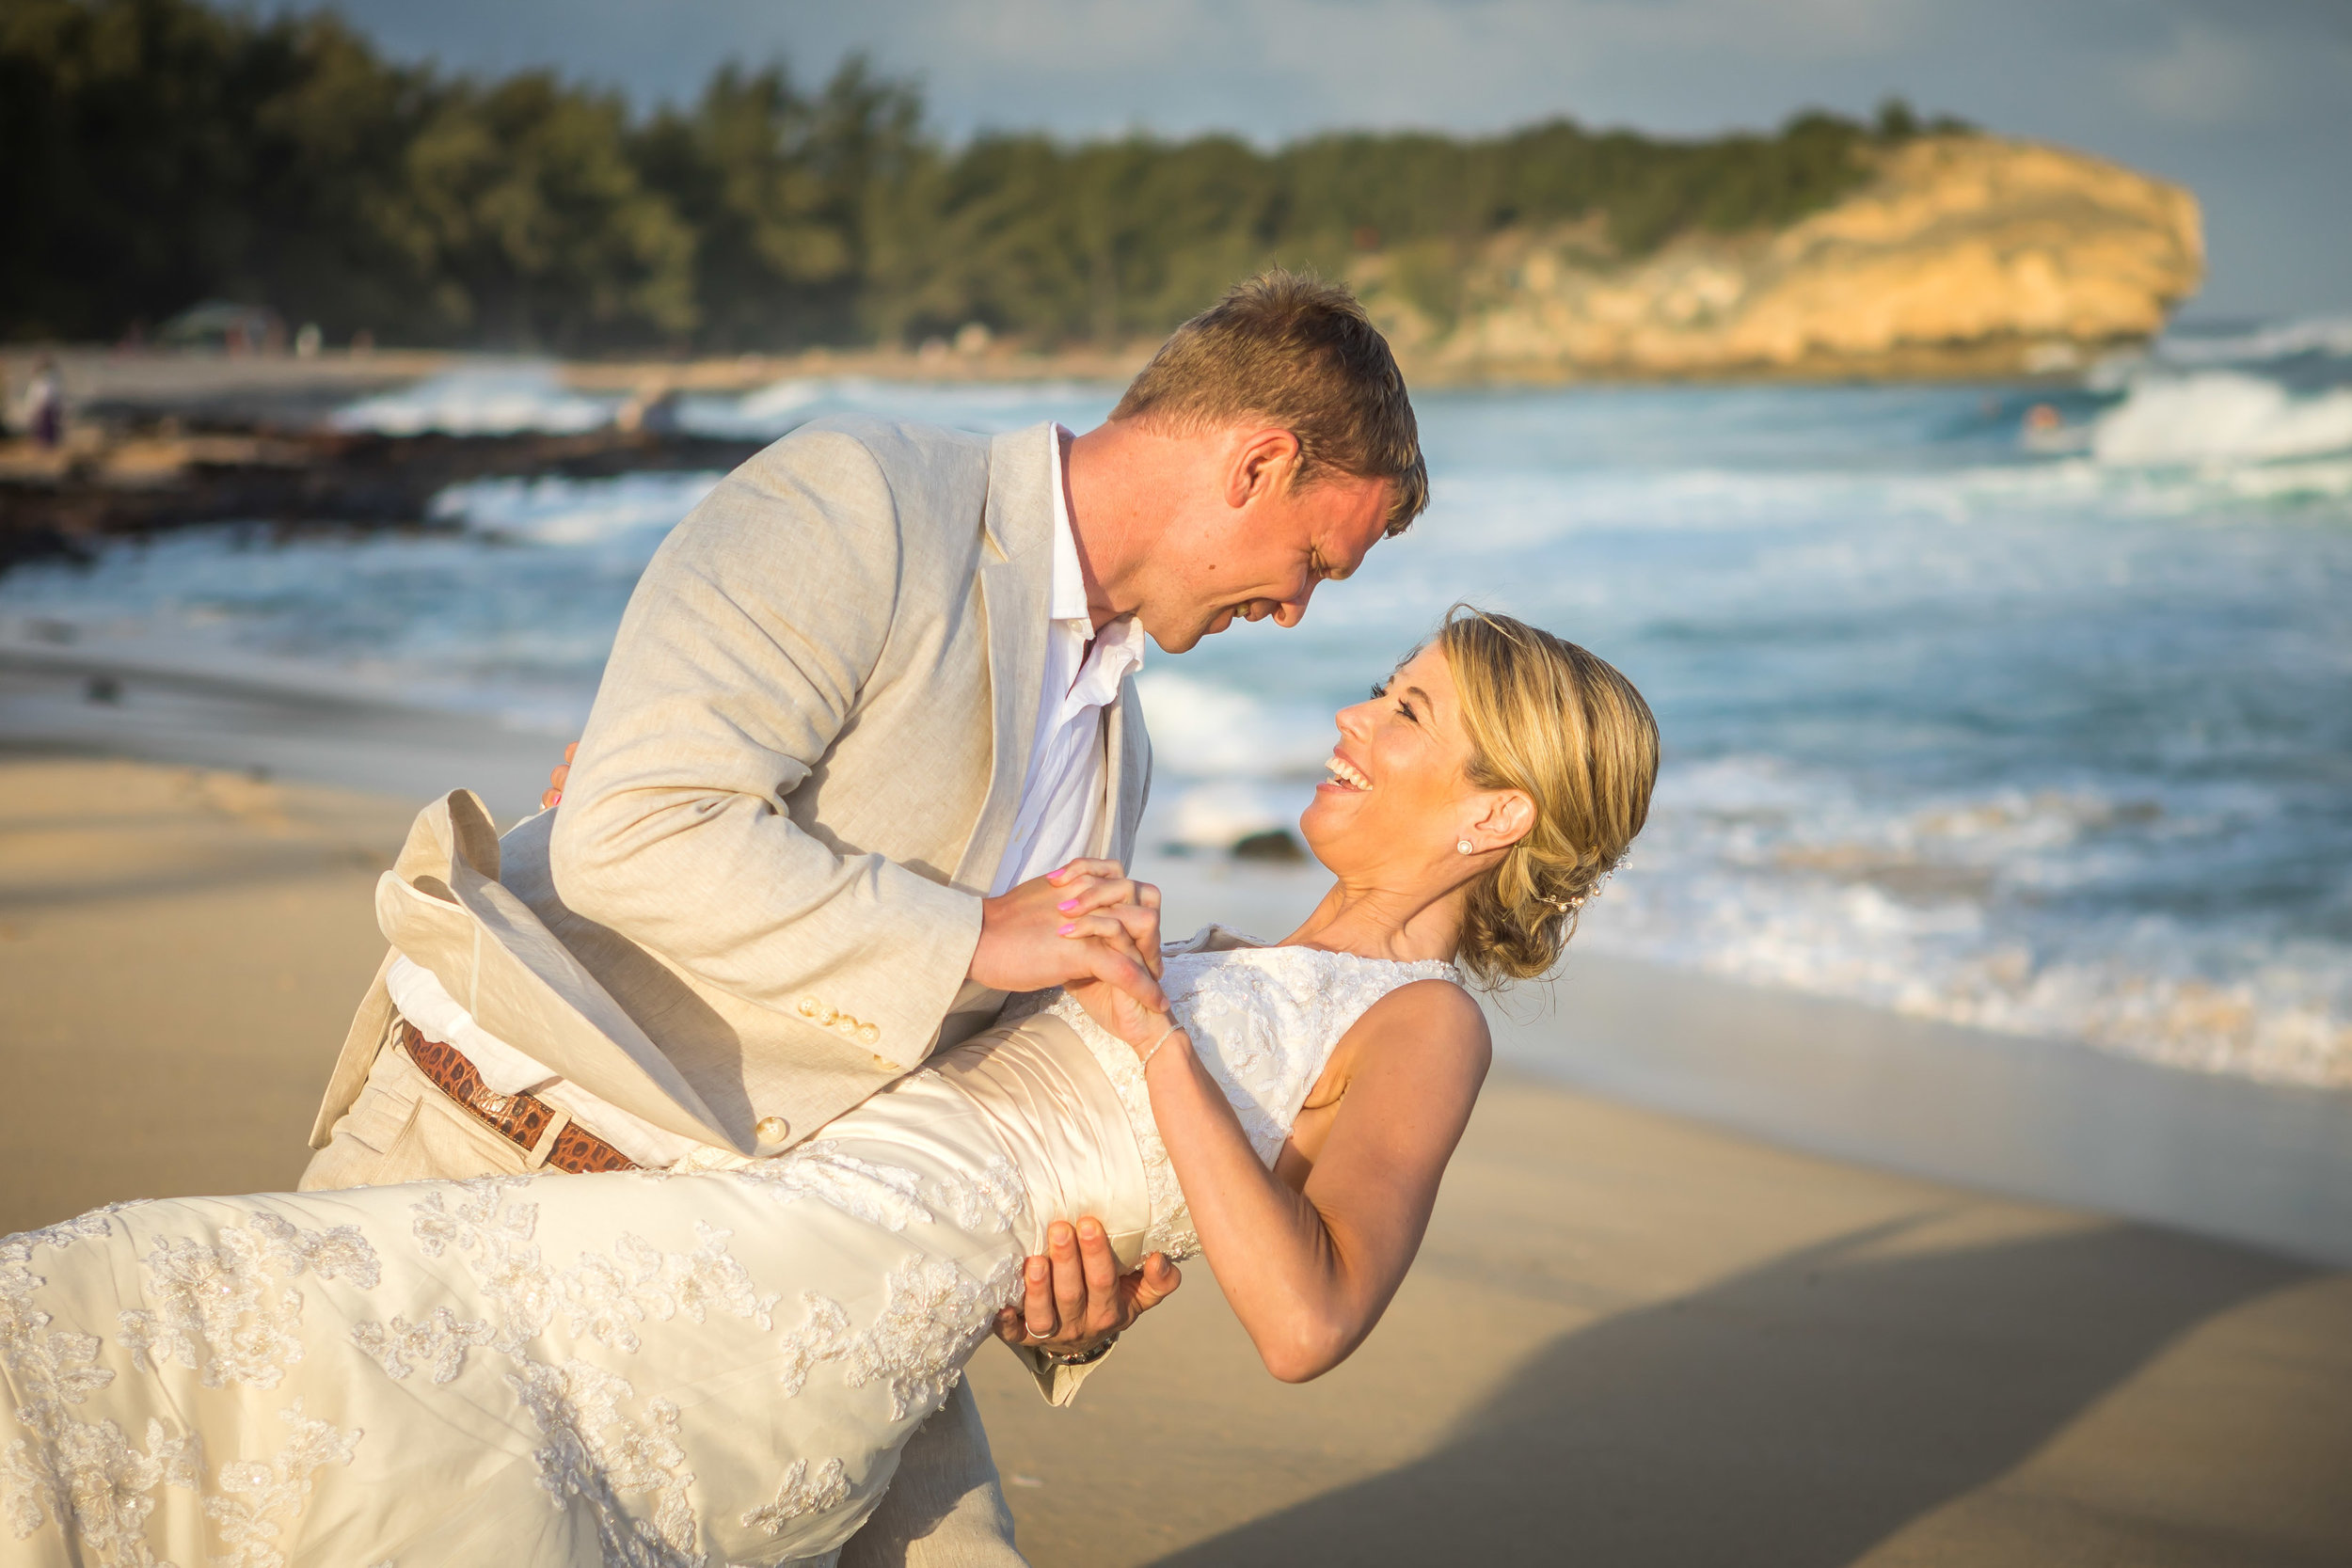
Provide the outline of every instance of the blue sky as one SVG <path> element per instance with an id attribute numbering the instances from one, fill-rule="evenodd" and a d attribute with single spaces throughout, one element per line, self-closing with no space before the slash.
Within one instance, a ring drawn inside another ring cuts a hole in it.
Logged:
<path id="1" fill-rule="evenodd" d="M 2352 0 L 344 0 L 339 8 L 394 54 L 479 71 L 543 65 L 621 87 L 640 102 L 689 98 L 721 60 L 787 58 L 803 77 L 821 76 L 852 49 L 923 85 L 935 128 L 954 137 L 980 128 L 1040 128 L 1064 135 L 1234 130 L 1264 143 L 1334 126 L 1489 131 L 1565 113 L 1586 122 L 1685 134 L 1769 125 L 1808 103 L 1861 114 L 1890 91 L 1996 130 L 2075 146 L 2189 184 L 2205 205 L 2213 269 L 2195 316 L 2285 315 L 2352 309 Z"/>

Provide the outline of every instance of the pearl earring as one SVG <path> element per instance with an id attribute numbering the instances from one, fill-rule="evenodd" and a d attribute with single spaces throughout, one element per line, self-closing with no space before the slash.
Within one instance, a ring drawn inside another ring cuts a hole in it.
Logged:
<path id="1" fill-rule="evenodd" d="M 1466 855 L 1473 853 L 1473 845 L 1467 837 L 1457 841 L 1457 848 L 1459 852 Z"/>

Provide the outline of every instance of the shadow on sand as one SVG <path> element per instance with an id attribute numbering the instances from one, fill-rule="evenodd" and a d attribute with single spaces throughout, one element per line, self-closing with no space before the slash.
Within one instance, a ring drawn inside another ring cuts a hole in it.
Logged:
<path id="1" fill-rule="evenodd" d="M 2217 1313 L 2312 1276 L 2310 1270 L 2250 1252 L 2128 1225 L 1932 1252 L 1880 1251 L 1929 1215 L 1794 1252 L 1701 1292 L 1605 1320 L 1551 1343 L 1425 1459 L 1250 1523 L 1161 1560 L 1161 1568 L 1273 1564 L 1588 1563 L 1628 1568 L 1737 1563 L 1742 1568 L 1840 1568 L 1909 1522 L 2007 1472 L 2178 1336 Z"/>

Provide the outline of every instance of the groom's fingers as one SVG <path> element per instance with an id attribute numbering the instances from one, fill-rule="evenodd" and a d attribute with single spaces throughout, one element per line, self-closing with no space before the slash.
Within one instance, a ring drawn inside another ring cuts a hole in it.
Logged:
<path id="1" fill-rule="evenodd" d="M 1089 1340 L 1116 1332 L 1126 1326 L 1126 1315 L 1119 1286 L 1119 1268 L 1106 1233 L 1099 1221 L 1090 1217 L 1078 1221 L 1077 1235 L 1085 1291 L 1083 1332 Z"/>
<path id="2" fill-rule="evenodd" d="M 1142 1267 L 1123 1280 L 1137 1315 L 1153 1307 L 1172 1294 L 1182 1283 L 1181 1272 L 1164 1254 L 1155 1252 L 1146 1258 Z"/>
<path id="3" fill-rule="evenodd" d="M 1025 1263 L 1024 1298 L 1021 1315 L 1029 1342 L 1052 1338 L 1057 1326 L 1053 1297 L 1053 1269 L 1049 1259 L 1034 1255 Z"/>
<path id="4" fill-rule="evenodd" d="M 1048 1248 L 1054 1281 L 1054 1294 L 1059 1338 L 1067 1340 L 1087 1337 L 1087 1275 L 1073 1227 L 1065 1222 L 1057 1222 L 1048 1227 Z"/>

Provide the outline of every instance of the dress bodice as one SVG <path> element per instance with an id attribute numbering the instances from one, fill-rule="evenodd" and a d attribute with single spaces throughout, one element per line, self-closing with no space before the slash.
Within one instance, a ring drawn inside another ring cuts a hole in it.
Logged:
<path id="1" fill-rule="evenodd" d="M 1422 978 L 1460 979 L 1455 966 L 1442 960 L 1399 961 L 1293 946 L 1269 946 L 1214 925 L 1164 951 L 1163 985 L 1174 1020 L 1184 1026 L 1200 1059 L 1231 1101 L 1254 1151 L 1270 1167 L 1277 1159 L 1305 1100 L 1342 1037 L 1362 1014 L 1392 990 Z M 1144 1246 L 1180 1259 L 1199 1253 L 1200 1242 L 1152 1113 L 1148 1087 L 1135 1049 L 1101 1028 L 1075 1000 L 1057 990 L 1040 993 L 1007 1010 L 1006 1019 L 1044 1011 L 1068 1022 L 1104 1070 L 1127 1113 L 1142 1159 L 1152 1217 Z"/>

